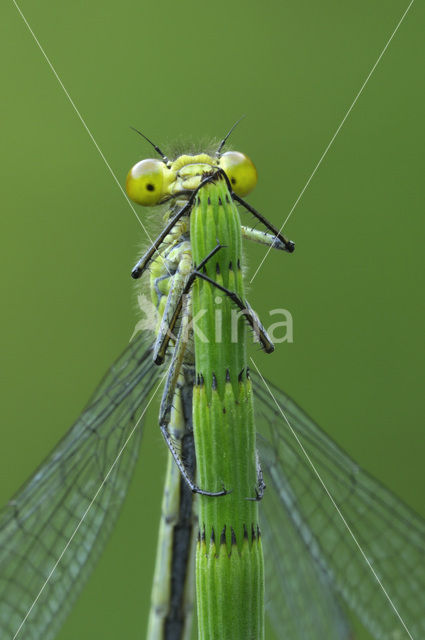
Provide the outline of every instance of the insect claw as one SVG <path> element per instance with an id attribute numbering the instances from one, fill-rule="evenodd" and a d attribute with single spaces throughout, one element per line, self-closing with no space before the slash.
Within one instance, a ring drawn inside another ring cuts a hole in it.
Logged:
<path id="1" fill-rule="evenodd" d="M 217 238 L 216 237 L 216 242 L 217 244 L 215 248 L 217 250 L 221 248 L 227 248 L 228 245 L 225 245 L 221 244 L 220 240 Z"/>

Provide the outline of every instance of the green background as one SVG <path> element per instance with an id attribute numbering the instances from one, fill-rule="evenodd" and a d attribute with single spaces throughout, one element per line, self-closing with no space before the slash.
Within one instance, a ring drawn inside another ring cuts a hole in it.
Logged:
<path id="1" fill-rule="evenodd" d="M 280 345 L 272 356 L 255 355 L 263 373 L 290 393 L 351 455 L 424 516 L 423 355 L 422 207 L 424 119 L 425 98 L 422 80 L 424 5 L 414 4 L 284 230 L 298 244 L 295 255 L 271 254 L 251 286 L 249 299 L 267 325 L 269 308 L 287 307 L 294 317 L 294 344 Z M 277 225 L 281 225 L 408 4 L 399 0 L 264 2 L 101 2 L 21 1 L 21 8 L 120 181 L 134 162 L 152 152 L 128 127 L 137 126 L 164 148 L 177 138 L 220 137 L 241 114 L 248 115 L 232 136 L 232 144 L 252 157 L 259 171 L 259 186 L 248 200 Z M 2 325 L 1 336 L 2 416 L 0 458 L 0 500 L 4 503 L 31 472 L 77 416 L 106 368 L 127 343 L 137 319 L 134 291 L 129 272 L 145 236 L 11 1 L 2 3 L 0 48 L 2 63 L 1 243 Z M 146 428 L 141 459 L 119 523 L 96 570 L 59 636 L 61 640 L 144 638 L 166 451 L 152 412 Z M 251 274 L 265 253 L 263 247 L 246 246 Z"/>

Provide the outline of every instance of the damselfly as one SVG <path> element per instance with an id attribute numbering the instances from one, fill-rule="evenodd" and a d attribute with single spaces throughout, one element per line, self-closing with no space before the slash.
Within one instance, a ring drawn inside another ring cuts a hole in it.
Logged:
<path id="1" fill-rule="evenodd" d="M 33 476 L 0 514 L 0 629 L 4 638 L 53 638 L 80 591 L 110 533 L 126 493 L 138 455 L 143 417 L 149 398 L 166 373 L 157 364 L 177 348 L 187 313 L 174 313 L 172 304 L 177 273 L 185 285 L 193 270 L 188 222 L 195 200 L 194 193 L 210 182 L 208 176 L 224 173 L 230 196 L 244 206 L 238 193 L 239 165 L 250 161 L 232 151 L 222 159 L 210 153 L 181 156 L 174 161 L 146 161 L 135 170 L 150 205 L 167 200 L 165 231 L 136 267 L 135 275 L 153 258 L 152 295 L 159 312 L 156 346 L 147 332 L 138 332 L 99 386 L 85 411 Z M 350 607 L 377 638 L 421 637 L 425 631 L 425 526 L 424 521 L 350 459 L 286 394 L 253 371 L 257 446 L 267 488 L 260 508 L 266 567 L 266 607 L 278 636 L 299 639 L 349 639 L 351 633 L 345 610 Z M 169 484 L 164 497 L 175 517 L 163 522 L 157 575 L 161 602 L 155 601 L 155 612 L 162 614 L 150 626 L 151 637 L 180 638 L 189 633 L 189 618 L 181 613 L 191 610 L 187 597 L 190 587 L 193 525 L 191 493 L 173 465 L 168 467 Z M 190 358 L 176 363 L 175 388 L 167 421 L 187 481 L 194 467 L 190 420 L 192 384 Z M 243 235 L 290 250 L 292 246 L 270 225 L 268 234 L 244 228 Z M 170 544 L 176 518 L 185 515 L 180 547 Z M 178 602 L 169 604 L 165 583 L 178 585 Z M 189 165 L 201 165 L 194 183 L 185 172 Z M 175 611 L 181 617 L 166 635 L 161 636 Z M 163 323 L 175 330 L 170 344 Z M 171 170 L 164 185 L 164 164 Z M 217 493 L 217 487 L 200 487 Z"/>

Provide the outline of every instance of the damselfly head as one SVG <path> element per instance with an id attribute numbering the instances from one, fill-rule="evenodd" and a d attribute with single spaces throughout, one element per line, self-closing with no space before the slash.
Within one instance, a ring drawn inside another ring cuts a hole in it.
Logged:
<path id="1" fill-rule="evenodd" d="M 126 185 L 127 194 L 133 201 L 144 206 L 152 206 L 162 203 L 171 198 L 188 196 L 201 185 L 202 180 L 215 172 L 220 175 L 220 169 L 226 174 L 232 192 L 241 197 L 247 195 L 255 186 L 257 182 L 257 171 L 250 158 L 241 152 L 229 151 L 217 158 L 204 153 L 196 155 L 181 155 L 167 165 L 163 160 L 155 159 L 145 159 L 133 166 L 127 176 Z"/>

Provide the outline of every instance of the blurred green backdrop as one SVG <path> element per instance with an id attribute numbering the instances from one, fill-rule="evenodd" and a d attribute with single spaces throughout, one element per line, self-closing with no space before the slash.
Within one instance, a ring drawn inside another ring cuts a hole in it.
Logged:
<path id="1" fill-rule="evenodd" d="M 263 372 L 293 396 L 352 456 L 425 516 L 422 367 L 423 317 L 422 299 L 423 213 L 421 201 L 425 95 L 419 72 L 424 53 L 423 26 L 424 6 L 415 3 L 284 230 L 298 244 L 295 255 L 271 254 L 251 286 L 250 301 L 264 319 L 272 306 L 289 308 L 294 317 L 294 344 L 280 345 L 273 356 L 256 355 Z M 408 4 L 400 0 L 264 2 L 140 2 L 21 0 L 21 8 L 121 183 L 132 163 L 153 152 L 128 126 L 138 127 L 165 149 L 173 139 L 221 136 L 242 113 L 248 116 L 234 133 L 231 144 L 252 156 L 260 174 L 258 187 L 249 200 L 277 225 L 282 223 Z M 1 5 L 2 108 L 2 270 L 2 417 L 0 459 L 0 499 L 5 503 L 75 419 L 105 370 L 126 344 L 137 320 L 130 270 L 144 237 L 138 224 L 11 1 Z M 127 637 L 144 638 L 166 453 L 153 410 L 146 425 L 141 461 L 118 525 L 98 567 L 60 635 L 60 640 Z M 262 247 L 247 246 L 251 274 L 264 254 Z M 358 639 L 370 637 L 359 628 Z"/>

